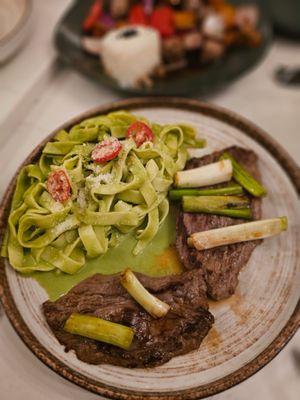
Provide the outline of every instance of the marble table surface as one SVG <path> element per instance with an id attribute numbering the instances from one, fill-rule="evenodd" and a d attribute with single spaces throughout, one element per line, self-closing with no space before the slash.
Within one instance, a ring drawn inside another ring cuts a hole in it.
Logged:
<path id="1" fill-rule="evenodd" d="M 0 196 L 1 196 L 18 165 L 36 144 L 52 130 L 68 119 L 94 106 L 116 100 L 118 95 L 108 90 L 97 86 L 59 62 L 52 41 L 53 28 L 61 15 L 71 2 L 67 0 L 35 0 L 32 21 L 31 34 L 23 48 L 16 57 L 0 67 L 0 168 L 2 172 L 0 182 Z M 213 96 L 201 99 L 229 108 L 251 120 L 271 134 L 291 155 L 300 165 L 300 88 L 281 86 L 273 80 L 273 70 L 281 64 L 300 65 L 300 44 L 279 40 L 275 40 L 267 56 L 258 67 L 223 91 Z M 95 400 L 100 398 L 68 382 L 50 370 L 31 354 L 14 331 L 0 309 L 0 398 L 4 400 L 22 400 L 26 398 L 33 400 L 68 400 Z M 250 379 L 227 391 L 210 398 L 216 400 L 253 400 L 254 396 L 258 400 L 298 400 L 300 391 L 300 332 L 298 332 L 282 352 L 268 365 Z"/>

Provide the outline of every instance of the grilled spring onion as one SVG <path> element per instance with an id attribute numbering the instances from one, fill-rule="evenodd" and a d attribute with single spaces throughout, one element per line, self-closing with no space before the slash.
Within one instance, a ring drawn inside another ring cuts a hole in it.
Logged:
<path id="1" fill-rule="evenodd" d="M 207 209 L 203 208 L 201 211 L 197 211 L 206 214 L 210 214 L 223 216 L 227 216 L 232 218 L 243 219 L 252 219 L 252 212 L 250 208 L 236 209 L 229 209 L 231 208 L 225 209 L 213 209 L 215 210 Z"/>
<path id="2" fill-rule="evenodd" d="M 152 316 L 156 318 L 160 318 L 167 314 L 170 308 L 170 306 L 157 298 L 147 291 L 130 269 L 126 269 L 121 275 L 120 281 L 123 286 L 136 301 Z"/>
<path id="3" fill-rule="evenodd" d="M 256 181 L 252 175 L 234 159 L 234 157 L 230 155 L 231 154 L 225 152 L 221 157 L 220 159 L 223 160 L 229 160 L 232 162 L 233 170 L 233 176 L 236 181 L 241 185 L 252 195 L 256 197 L 260 197 L 266 195 L 267 191 L 265 187 L 261 185 L 258 181 Z"/>
<path id="4" fill-rule="evenodd" d="M 221 161 L 193 169 L 181 171 L 177 172 L 174 179 L 174 186 L 181 188 L 194 188 L 217 184 L 220 183 L 229 181 L 231 179 L 233 171 L 232 165 L 230 160 L 221 160 Z"/>
<path id="5" fill-rule="evenodd" d="M 287 229 L 288 223 L 286 216 L 282 217 L 262 220 L 215 229 L 192 234 L 188 239 L 188 245 L 194 247 L 198 250 L 203 250 L 225 245 L 242 242 L 260 239 L 276 235 Z"/>
<path id="6" fill-rule="evenodd" d="M 202 212 L 203 209 L 205 209 L 213 211 L 217 209 L 235 209 L 248 208 L 250 204 L 248 197 L 236 196 L 183 196 L 182 201 L 183 210 L 186 212 Z"/>
<path id="7" fill-rule="evenodd" d="M 64 330 L 70 333 L 77 335 L 83 336 L 88 338 L 93 339 L 113 345 L 121 348 L 127 350 L 130 348 L 134 335 L 134 330 L 126 326 L 111 322 L 97 317 L 86 315 L 74 313 L 73 312 L 66 322 L 64 326 Z"/>
<path id="8" fill-rule="evenodd" d="M 183 196 L 182 201 L 183 210 L 186 212 L 211 214 L 220 215 L 236 218 L 251 219 L 252 215 L 252 212 L 250 208 L 250 203 L 248 197 L 230 196 Z"/>
<path id="9" fill-rule="evenodd" d="M 237 184 L 229 184 L 228 186 L 220 188 L 200 189 L 173 189 L 169 191 L 169 198 L 174 201 L 179 200 L 184 196 L 213 196 L 236 195 L 240 195 L 244 193 L 243 190 L 242 186 L 241 186 Z"/>

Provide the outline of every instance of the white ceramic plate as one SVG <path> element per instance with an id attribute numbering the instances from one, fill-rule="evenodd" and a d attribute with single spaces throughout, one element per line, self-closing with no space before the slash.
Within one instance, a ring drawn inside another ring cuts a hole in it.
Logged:
<path id="1" fill-rule="evenodd" d="M 219 302 L 211 302 L 210 310 L 215 316 L 215 324 L 199 350 L 173 359 L 165 365 L 151 369 L 128 369 L 106 365 L 92 366 L 79 361 L 72 352 L 66 354 L 47 325 L 39 307 L 48 298 L 43 289 L 32 279 L 24 278 L 18 274 L 5 262 L 2 269 L 0 291 L 3 304 L 13 325 L 23 340 L 40 359 L 57 372 L 68 379 L 88 389 L 110 398 L 121 399 L 196 399 L 225 389 L 247 378 L 273 358 L 296 331 L 300 320 L 299 296 L 300 290 L 299 245 L 300 238 L 299 215 L 299 201 L 297 193 L 299 189 L 299 169 L 280 147 L 259 128 L 230 112 L 191 100 L 180 100 L 172 98 L 167 100 L 149 99 L 134 99 L 99 108 L 79 117 L 64 125 L 66 129 L 86 117 L 120 108 L 129 109 L 154 121 L 163 123 L 186 122 L 194 125 L 198 131 L 207 138 L 211 150 L 217 150 L 235 144 L 254 150 L 259 157 L 259 165 L 263 182 L 268 190 L 268 196 L 263 201 L 263 218 L 285 215 L 289 218 L 289 228 L 286 233 L 268 240 L 256 248 L 248 264 L 240 274 L 240 281 L 236 294 L 229 299 Z M 4 226 L 13 185 L 10 185 L 2 205 L 2 220 Z M 44 142 L 27 158 L 26 163 L 38 157 Z"/>
<path id="2" fill-rule="evenodd" d="M 30 18 L 32 11 L 32 0 L 1 0 L 0 3 L 0 63 L 4 63 L 9 58 L 16 53 L 16 52 L 24 42 L 29 32 L 30 26 Z"/>

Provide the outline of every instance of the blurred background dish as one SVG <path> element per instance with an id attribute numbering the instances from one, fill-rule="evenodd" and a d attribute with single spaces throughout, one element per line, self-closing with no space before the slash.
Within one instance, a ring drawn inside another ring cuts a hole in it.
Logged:
<path id="1" fill-rule="evenodd" d="M 271 18 L 274 25 L 275 31 L 286 36 L 297 38 L 300 38 L 300 0 L 264 0 L 265 6 Z"/>
<path id="2" fill-rule="evenodd" d="M 15 54 L 16 52 L 24 42 L 29 31 L 30 25 L 30 18 L 32 11 L 32 0 L 1 0 L 0 5 L 0 63 L 4 62 Z"/>
<path id="3" fill-rule="evenodd" d="M 175 61 L 179 63 L 186 62 L 184 69 L 177 65 L 178 70 L 171 73 L 165 73 L 167 68 L 177 63 L 159 64 L 165 68 L 162 74 L 158 73 L 151 81 L 147 75 L 140 86 L 122 86 L 114 79 L 104 72 L 100 65 L 99 56 L 101 49 L 101 42 L 97 36 L 106 38 L 101 27 L 106 26 L 108 32 L 113 27 L 123 30 L 122 20 L 112 20 L 111 15 L 105 15 L 105 21 L 101 23 L 99 29 L 91 29 L 92 22 L 89 17 L 93 17 L 93 11 L 92 6 L 100 3 L 93 0 L 84 1 L 76 0 L 58 24 L 55 39 L 56 46 L 62 59 L 80 72 L 97 82 L 111 88 L 129 94 L 148 95 L 189 95 L 198 94 L 205 95 L 211 93 L 224 86 L 248 71 L 262 59 L 271 41 L 271 26 L 261 9 L 256 29 L 251 31 L 252 39 L 254 35 L 258 40 L 254 42 L 246 35 L 242 36 L 238 30 L 238 39 L 233 46 L 226 45 L 226 50 L 215 56 L 211 60 L 205 59 L 203 50 L 200 62 L 189 62 L 189 55 Z M 163 31 L 166 27 L 166 15 L 163 19 L 164 24 L 156 26 L 157 21 L 152 22 L 155 8 L 151 15 L 151 26 L 158 29 L 163 39 L 163 46 L 162 58 L 165 58 L 167 52 L 164 46 L 167 37 L 169 41 L 177 37 L 183 38 L 182 33 L 173 36 L 168 32 Z M 207 32 L 215 31 L 220 25 L 217 20 L 210 20 L 203 24 L 201 33 L 207 36 Z M 176 11 L 176 16 L 185 17 L 180 19 L 175 23 L 180 27 L 182 23 L 193 22 L 188 20 L 181 7 L 180 12 Z M 83 28 L 90 35 L 84 37 L 84 48 L 97 55 L 88 54 L 82 47 Z M 229 2 L 235 5 L 244 5 L 246 0 L 237 0 Z M 137 20 L 130 16 L 129 20 L 135 23 L 141 21 L 143 16 L 139 16 Z M 219 37 L 212 42 L 220 47 Z M 170 43 L 171 50 L 176 49 L 176 43 Z M 211 1 L 212 4 L 225 4 L 221 1 Z M 96 17 L 100 15 L 96 7 L 94 11 Z M 195 42 L 195 36 L 187 42 Z M 148 3 L 153 5 L 154 2 L 134 2 L 138 3 Z M 242 37 L 248 39 L 240 41 Z"/>

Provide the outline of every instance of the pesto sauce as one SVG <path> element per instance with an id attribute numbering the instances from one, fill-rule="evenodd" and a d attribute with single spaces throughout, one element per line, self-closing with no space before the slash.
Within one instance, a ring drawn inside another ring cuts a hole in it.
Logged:
<path id="1" fill-rule="evenodd" d="M 56 271 L 46 272 L 35 272 L 29 276 L 36 279 L 40 285 L 44 288 L 49 296 L 50 300 L 54 301 L 84 279 L 97 273 L 106 274 L 108 275 L 120 272 L 129 267 L 134 271 L 141 272 L 148 275 L 155 276 L 163 276 L 182 272 L 182 267 L 173 244 L 174 244 L 176 234 L 175 217 L 173 212 L 170 212 L 154 238 L 141 254 L 133 257 L 132 250 L 136 244 L 136 240 L 132 234 L 128 234 L 124 240 L 116 247 L 108 250 L 106 254 L 97 258 L 88 260 L 84 267 L 80 271 L 74 275 L 70 275 L 63 273 L 57 273 Z"/>

